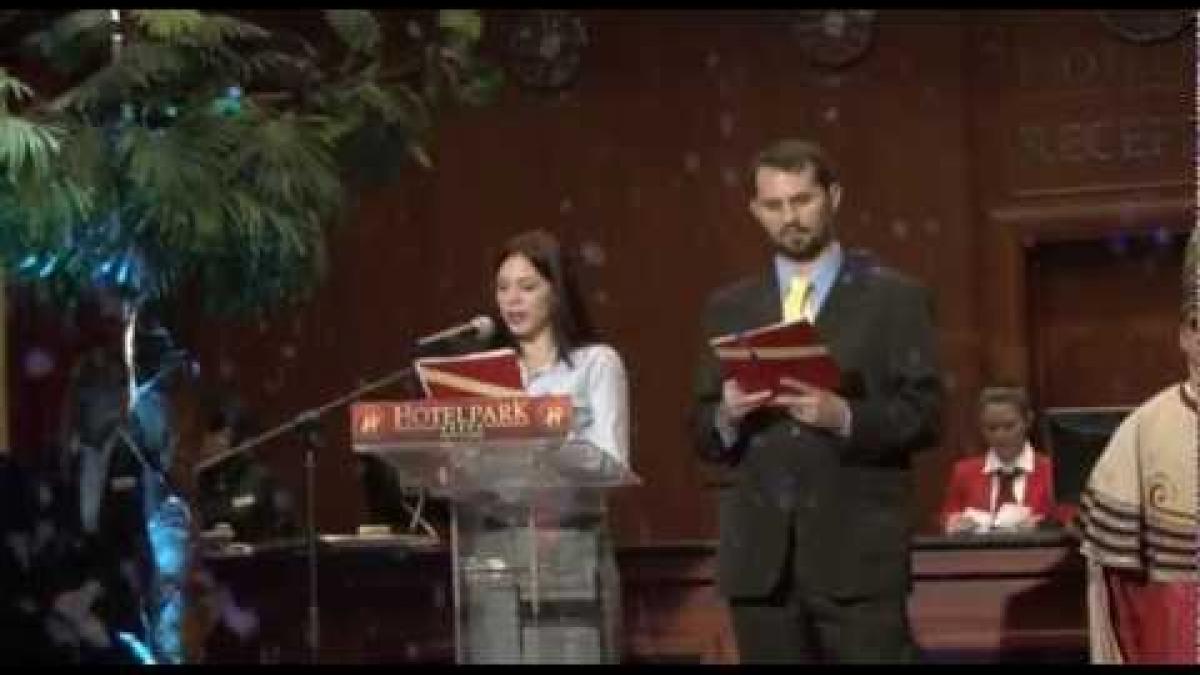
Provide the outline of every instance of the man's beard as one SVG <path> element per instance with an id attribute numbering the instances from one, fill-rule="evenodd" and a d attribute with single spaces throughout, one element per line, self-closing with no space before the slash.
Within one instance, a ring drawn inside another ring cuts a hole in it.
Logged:
<path id="1" fill-rule="evenodd" d="M 833 238 L 833 229 L 831 223 L 827 223 L 820 226 L 799 245 L 793 244 L 789 246 L 783 242 L 788 238 L 788 230 L 801 231 L 799 227 L 794 225 L 786 225 L 781 231 L 779 236 L 772 239 L 776 251 L 785 256 L 801 262 L 809 262 L 816 259 L 826 248 Z"/>

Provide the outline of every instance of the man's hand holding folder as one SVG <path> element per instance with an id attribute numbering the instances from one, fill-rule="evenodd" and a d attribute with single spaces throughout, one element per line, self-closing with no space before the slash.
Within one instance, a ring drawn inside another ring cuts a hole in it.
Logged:
<path id="1" fill-rule="evenodd" d="M 718 409 L 718 426 L 730 429 L 749 413 L 765 405 L 785 408 L 791 416 L 802 423 L 847 434 L 850 430 L 850 413 L 848 403 L 836 393 L 842 382 L 841 371 L 811 323 L 801 321 L 775 324 L 745 332 L 715 338 L 710 342 L 718 356 L 725 380 L 722 405 Z"/>
<path id="2" fill-rule="evenodd" d="M 832 430 L 848 436 L 850 432 L 850 411 L 848 403 L 838 394 L 785 376 L 780 382 L 786 387 L 795 390 L 794 394 L 786 393 L 777 395 L 772 399 L 772 403 L 786 408 L 791 416 L 798 421 L 815 427 Z"/>
<path id="3" fill-rule="evenodd" d="M 723 434 L 731 442 L 730 435 L 744 417 L 754 411 L 764 407 L 777 407 L 785 409 L 795 420 L 808 425 L 833 431 L 848 437 L 851 431 L 851 415 L 848 403 L 838 394 L 785 376 L 780 382 L 788 393 L 775 393 L 771 390 L 748 392 L 743 391 L 736 380 L 731 378 L 724 381 L 722 403 L 717 409 L 717 426 L 726 430 Z"/>
<path id="4" fill-rule="evenodd" d="M 710 343 L 717 355 L 725 379 L 736 379 L 743 392 L 771 391 L 784 394 L 782 381 L 784 377 L 835 392 L 841 384 L 841 371 L 813 325 L 805 320 L 771 325 L 715 338 Z"/>
<path id="5" fill-rule="evenodd" d="M 716 422 L 719 429 L 724 429 L 723 434 L 727 436 L 726 441 L 732 442 L 728 435 L 733 433 L 739 423 L 747 415 L 767 404 L 773 396 L 773 392 L 769 390 L 763 390 L 755 392 L 744 392 L 735 379 L 729 378 L 724 381 L 722 401 L 716 412 L 717 418 Z"/>

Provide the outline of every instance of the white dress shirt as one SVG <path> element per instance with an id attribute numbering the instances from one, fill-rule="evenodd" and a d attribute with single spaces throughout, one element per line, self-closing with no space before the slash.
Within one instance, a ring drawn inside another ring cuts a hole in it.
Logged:
<path id="1" fill-rule="evenodd" d="M 991 475 L 991 485 L 989 502 L 990 510 L 996 512 L 1000 478 L 997 471 L 1009 472 L 1019 467 L 1023 472 L 1014 479 L 1013 491 L 1017 504 L 1023 505 L 1025 501 L 1026 486 L 1029 475 L 1033 472 L 1035 465 L 1034 450 L 1027 441 L 1019 454 L 1009 463 L 1002 462 L 993 449 L 989 448 L 986 454 L 982 472 Z"/>

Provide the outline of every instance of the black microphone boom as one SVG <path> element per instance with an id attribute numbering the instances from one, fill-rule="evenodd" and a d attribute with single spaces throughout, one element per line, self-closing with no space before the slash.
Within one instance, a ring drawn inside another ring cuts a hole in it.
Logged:
<path id="1" fill-rule="evenodd" d="M 420 338 L 415 342 L 418 346 L 423 347 L 467 334 L 472 334 L 482 340 L 488 339 L 495 333 L 495 322 L 491 317 L 484 315 L 474 317 L 469 321 Z"/>

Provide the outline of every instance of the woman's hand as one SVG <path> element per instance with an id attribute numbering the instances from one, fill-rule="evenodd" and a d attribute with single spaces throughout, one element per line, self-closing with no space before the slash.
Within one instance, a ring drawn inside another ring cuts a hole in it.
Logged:
<path id="1" fill-rule="evenodd" d="M 961 512 L 948 517 L 945 526 L 945 530 L 947 534 L 961 534 L 973 532 L 975 528 L 975 521 Z"/>

